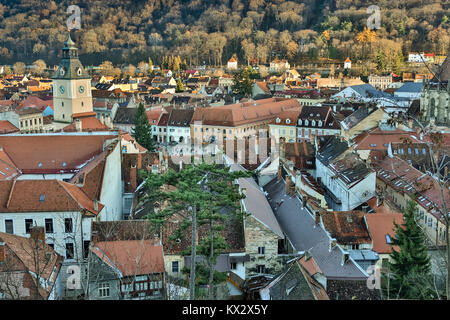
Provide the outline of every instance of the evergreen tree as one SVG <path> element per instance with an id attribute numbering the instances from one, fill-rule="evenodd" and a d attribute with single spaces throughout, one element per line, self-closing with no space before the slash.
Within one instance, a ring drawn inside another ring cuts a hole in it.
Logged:
<path id="1" fill-rule="evenodd" d="M 386 62 L 384 52 L 381 50 L 379 50 L 376 55 L 375 60 L 377 68 L 377 70 L 381 72 L 385 71 L 386 67 Z"/>
<path id="2" fill-rule="evenodd" d="M 156 148 L 154 141 L 151 134 L 151 127 L 149 123 L 148 124 L 148 119 L 146 114 L 145 109 L 142 103 L 140 103 L 136 114 L 134 120 L 135 127 L 133 129 L 132 135 L 140 145 L 147 149 L 150 152 L 154 152 Z"/>
<path id="3" fill-rule="evenodd" d="M 221 276 L 214 269 L 216 258 L 227 246 L 220 232 L 225 219 L 242 219 L 236 209 L 243 196 L 239 193 L 237 185 L 233 184 L 234 180 L 240 177 L 248 176 L 252 173 L 238 172 L 230 172 L 229 168 L 211 164 L 202 163 L 197 165 L 190 165 L 177 172 L 170 170 L 163 175 L 147 174 L 145 188 L 147 189 L 149 200 L 153 202 L 166 203 L 160 209 L 146 216 L 152 223 L 153 228 L 160 231 L 165 222 L 174 216 L 178 219 L 182 219 L 181 225 L 171 238 L 172 241 L 184 238 L 188 229 L 191 228 L 191 247 L 185 250 L 182 255 L 191 255 L 191 261 L 196 262 L 197 251 L 206 258 L 207 264 L 197 268 L 196 263 L 192 263 L 189 271 L 191 299 L 195 299 L 195 289 L 198 282 L 208 282 L 211 289 L 214 281 L 220 280 Z M 200 240 L 198 247 L 195 240 L 200 225 L 209 225 L 209 237 Z M 228 209 L 227 212 L 232 212 L 228 217 L 224 217 L 219 211 L 224 208 Z M 163 191 L 162 186 L 173 186 L 172 191 Z M 201 276 L 195 272 L 198 268 Z M 208 281 L 206 275 L 209 270 Z"/>
<path id="4" fill-rule="evenodd" d="M 250 97 L 252 93 L 252 88 L 253 82 L 250 77 L 252 70 L 250 66 L 249 68 L 245 68 L 240 71 L 241 72 L 236 73 L 234 77 L 234 81 L 232 89 L 234 94 L 238 95 L 242 95 L 245 97 Z"/>
<path id="5" fill-rule="evenodd" d="M 399 252 L 394 247 L 391 254 L 392 262 L 388 263 L 389 268 L 387 278 L 385 277 L 384 281 L 388 291 L 387 293 L 390 299 L 430 299 L 434 297 L 432 288 L 431 267 L 430 258 L 427 251 L 426 238 L 422 231 L 415 221 L 415 217 L 418 211 L 416 201 L 409 200 L 406 208 L 403 213 L 404 217 L 404 224 L 400 225 L 394 223 L 396 235 L 391 244 L 393 246 L 398 246 Z"/>
<path id="6" fill-rule="evenodd" d="M 180 78 L 177 79 L 176 90 L 177 94 L 178 92 L 182 92 L 184 91 L 184 87 L 182 82 Z"/>

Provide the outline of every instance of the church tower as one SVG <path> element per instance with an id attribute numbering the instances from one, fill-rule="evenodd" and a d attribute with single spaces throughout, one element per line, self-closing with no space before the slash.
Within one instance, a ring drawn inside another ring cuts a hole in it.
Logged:
<path id="1" fill-rule="evenodd" d="M 93 112 L 93 108 L 91 88 L 91 79 L 78 58 L 78 50 L 71 38 L 69 33 L 67 40 L 65 42 L 65 46 L 62 50 L 63 54 L 62 60 L 52 78 L 53 82 L 53 95 L 54 121 L 59 122 L 72 123 L 74 114 L 89 112 Z"/>

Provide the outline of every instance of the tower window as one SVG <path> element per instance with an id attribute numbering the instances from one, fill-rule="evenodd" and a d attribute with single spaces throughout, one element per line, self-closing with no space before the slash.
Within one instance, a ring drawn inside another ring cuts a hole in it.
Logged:
<path id="1" fill-rule="evenodd" d="M 64 107 L 64 102 L 61 102 L 62 107 Z"/>

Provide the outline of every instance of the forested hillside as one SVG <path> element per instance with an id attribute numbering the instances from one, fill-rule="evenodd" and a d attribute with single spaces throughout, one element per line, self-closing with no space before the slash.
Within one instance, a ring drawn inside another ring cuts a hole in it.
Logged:
<path id="1" fill-rule="evenodd" d="M 151 57 L 154 63 L 160 63 L 163 55 L 179 55 L 190 64 L 197 65 L 205 62 L 212 65 L 223 64 L 235 53 L 241 62 L 256 59 L 260 62 L 266 62 L 274 57 L 287 58 L 295 62 L 305 58 L 314 59 L 318 57 L 341 58 L 348 55 L 354 59 L 371 57 L 376 60 L 376 54 L 395 55 L 401 50 L 404 54 L 411 50 L 417 51 L 422 50 L 445 54 L 449 48 L 450 4 L 446 0 L 390 0 L 374 1 L 352 0 L 299 0 L 295 1 L 267 0 L 112 0 L 104 1 L 84 0 L 74 1 L 0 0 L 0 63 L 11 63 L 19 60 L 29 63 L 40 58 L 50 64 L 57 61 L 57 55 L 67 34 L 66 20 L 70 16 L 65 11 L 70 4 L 77 4 L 81 9 L 82 30 L 77 30 L 73 34 L 85 62 L 98 64 L 106 59 L 116 63 L 136 63 Z M 368 15 L 365 10 L 371 3 L 381 7 L 381 29 L 376 30 L 376 40 L 370 42 L 371 50 L 367 50 L 365 38 L 357 35 L 364 29 Z"/>

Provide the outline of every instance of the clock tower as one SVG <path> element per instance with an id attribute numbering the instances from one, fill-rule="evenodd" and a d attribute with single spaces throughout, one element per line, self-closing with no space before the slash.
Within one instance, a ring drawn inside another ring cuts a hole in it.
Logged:
<path id="1" fill-rule="evenodd" d="M 57 69 L 52 78 L 53 82 L 53 96 L 54 122 L 72 123 L 74 114 L 89 112 L 93 112 L 93 107 L 91 89 L 91 79 L 78 58 L 78 50 L 71 38 L 69 33 L 67 40 L 65 42 L 65 46 L 62 50 L 63 56 L 61 61 Z"/>

